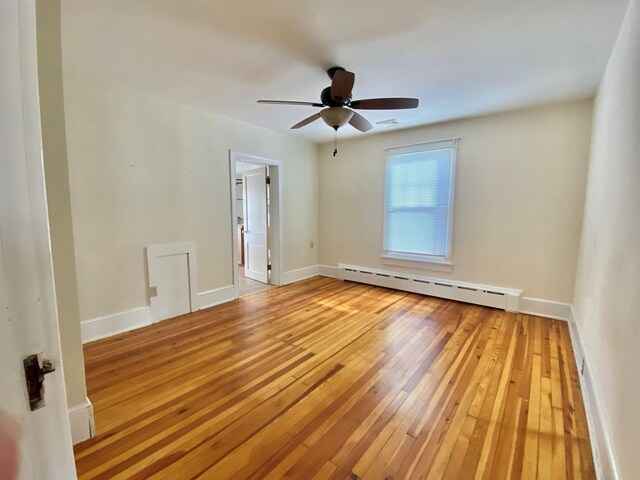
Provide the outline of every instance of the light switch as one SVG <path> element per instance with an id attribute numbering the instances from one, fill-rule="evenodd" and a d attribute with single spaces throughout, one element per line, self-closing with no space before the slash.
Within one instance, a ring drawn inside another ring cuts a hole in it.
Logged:
<path id="1" fill-rule="evenodd" d="M 150 286 L 149 289 L 149 296 L 151 297 L 155 297 L 158 295 L 158 291 L 157 286 Z"/>

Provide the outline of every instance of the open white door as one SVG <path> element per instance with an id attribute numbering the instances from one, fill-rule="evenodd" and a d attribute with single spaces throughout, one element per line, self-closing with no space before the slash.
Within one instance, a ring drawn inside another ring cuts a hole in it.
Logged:
<path id="1" fill-rule="evenodd" d="M 245 225 L 245 276 L 264 283 L 268 283 L 268 274 L 267 270 L 268 260 L 268 253 L 267 196 L 267 175 L 266 166 L 257 169 L 248 171 L 243 174 L 244 203 L 245 213 L 244 219 Z"/>
<path id="2" fill-rule="evenodd" d="M 37 78 L 35 0 L 1 0 L 0 5 L 0 60 L 2 75 L 0 83 L 0 199 L 0 408 L 2 415 L 12 417 L 21 427 L 19 479 L 70 479 L 76 477 L 63 376 L 44 181 Z M 38 354 L 51 361 L 56 370 L 44 376 L 44 396 L 39 409 L 31 411 L 26 386 L 23 359 L 32 354 Z"/>

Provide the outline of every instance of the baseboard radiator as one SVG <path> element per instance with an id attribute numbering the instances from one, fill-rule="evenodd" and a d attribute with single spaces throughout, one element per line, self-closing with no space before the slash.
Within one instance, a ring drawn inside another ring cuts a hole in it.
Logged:
<path id="1" fill-rule="evenodd" d="M 519 311 L 519 302 L 523 290 L 482 285 L 415 275 L 343 264 L 338 264 L 338 276 L 344 280 L 373 285 L 420 294 L 497 308 L 515 312 Z"/>

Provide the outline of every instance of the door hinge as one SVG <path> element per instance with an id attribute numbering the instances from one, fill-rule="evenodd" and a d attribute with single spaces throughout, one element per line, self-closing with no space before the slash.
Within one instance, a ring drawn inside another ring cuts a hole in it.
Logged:
<path id="1" fill-rule="evenodd" d="M 273 265 L 269 264 L 267 266 L 267 271 L 271 271 L 272 270 L 272 266 Z"/>
<path id="2" fill-rule="evenodd" d="M 266 184 L 269 185 L 271 184 L 271 181 L 270 176 L 267 176 L 266 179 Z"/>

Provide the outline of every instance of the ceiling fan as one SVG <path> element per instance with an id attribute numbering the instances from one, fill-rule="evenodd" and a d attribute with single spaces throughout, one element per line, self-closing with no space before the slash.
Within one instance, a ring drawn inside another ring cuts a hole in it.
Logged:
<path id="1" fill-rule="evenodd" d="M 290 128 L 297 129 L 309 124 L 321 118 L 325 123 L 336 131 L 348 123 L 361 132 L 365 132 L 373 128 L 370 122 L 353 110 L 387 110 L 416 108 L 420 100 L 413 98 L 380 98 L 356 100 L 352 100 L 352 91 L 355 79 L 355 74 L 337 66 L 328 69 L 327 73 L 331 80 L 331 86 L 322 90 L 320 97 L 321 102 L 280 101 L 276 100 L 258 100 L 258 103 L 265 104 L 293 105 L 310 106 L 324 108 L 321 111 L 305 119 Z"/>

